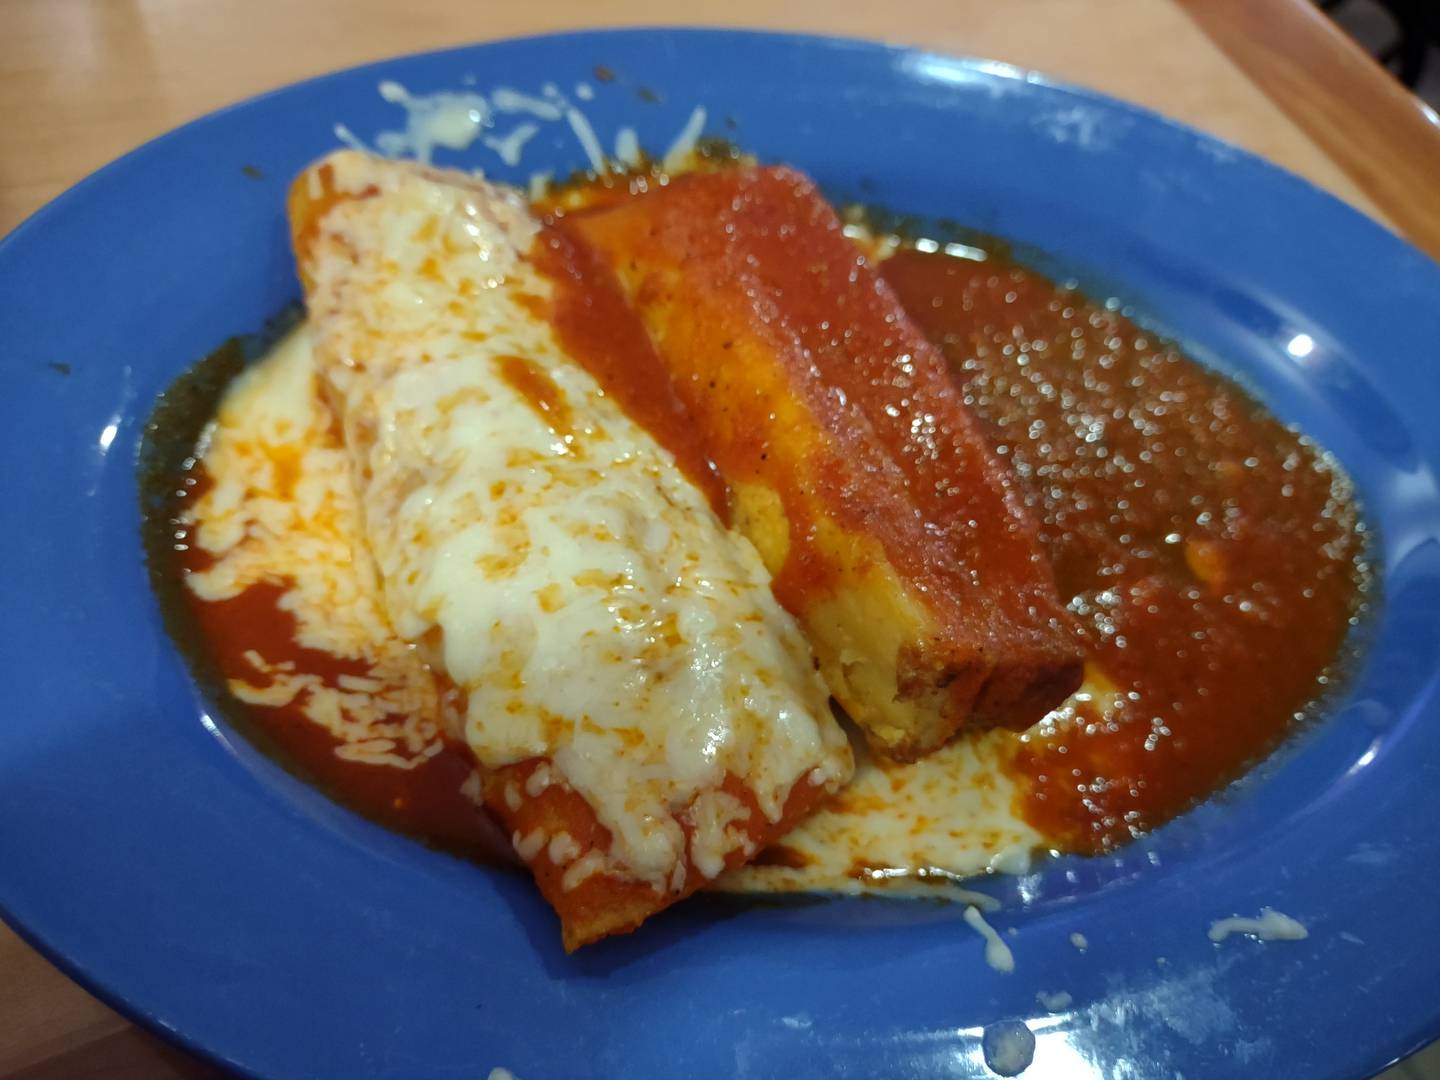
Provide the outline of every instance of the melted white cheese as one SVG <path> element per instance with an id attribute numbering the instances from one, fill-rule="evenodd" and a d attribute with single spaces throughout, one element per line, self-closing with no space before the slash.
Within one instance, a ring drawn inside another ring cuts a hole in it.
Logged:
<path id="1" fill-rule="evenodd" d="M 193 543 L 216 560 L 209 569 L 187 575 L 187 586 L 204 601 L 230 600 L 257 583 L 283 587 L 279 608 L 295 617 L 295 643 L 364 664 L 371 674 L 368 680 L 343 675 L 330 681 L 250 649 L 246 657 L 255 674 L 253 679 L 230 679 L 229 688 L 240 699 L 255 705 L 284 706 L 299 699 L 302 712 L 338 740 L 337 755 L 355 762 L 411 768 L 442 749 L 440 705 L 433 677 L 413 651 L 395 637 L 380 608 L 374 567 L 359 536 L 359 507 L 349 481 L 349 460 L 333 434 L 331 414 L 318 395 L 308 338 L 303 329 L 292 332 L 264 361 L 250 368 L 230 387 L 204 441 L 203 466 L 213 483 L 186 511 Z"/>
<path id="2" fill-rule="evenodd" d="M 1211 941 L 1219 944 L 1232 934 L 1245 934 L 1263 941 L 1298 941 L 1308 938 L 1308 930 L 1303 924 L 1287 915 L 1266 907 L 1261 909 L 1259 918 L 1231 917 L 1212 922 L 1207 935 Z"/>
<path id="3" fill-rule="evenodd" d="M 987 923 L 979 910 L 974 906 L 966 906 L 963 916 L 967 924 L 981 936 L 985 943 L 985 958 L 988 965 L 998 972 L 1009 974 L 1014 971 L 1014 958 L 1011 949 L 994 929 Z"/>
<path id="4" fill-rule="evenodd" d="M 386 80 L 377 86 L 382 99 L 405 110 L 404 128 L 378 131 L 374 140 L 376 151 L 387 157 L 410 157 L 429 164 L 437 147 L 463 152 L 478 140 L 497 154 L 505 165 L 513 167 L 520 163 L 524 147 L 540 130 L 536 124 L 523 123 L 502 135 L 481 135 L 494 124 L 496 115 L 526 115 L 543 122 L 566 122 L 591 174 L 604 175 L 616 164 L 623 168 L 638 167 L 643 157 L 633 127 L 621 127 L 614 136 L 615 158 L 606 158 L 601 140 L 586 113 L 552 84 L 545 84 L 539 97 L 508 87 L 497 87 L 486 95 L 470 89 L 416 95 L 397 82 Z M 706 119 L 706 108 L 695 107 L 663 156 L 664 167 L 671 173 L 681 173 L 695 164 L 695 154 Z M 349 148 L 365 152 L 368 146 L 343 123 L 334 124 L 335 136 Z M 575 98 L 586 103 L 593 100 L 596 92 L 586 83 L 575 86 Z M 531 176 L 532 191 L 538 178 L 549 175 L 537 173 Z"/>
<path id="5" fill-rule="evenodd" d="M 662 167 L 667 172 L 674 173 L 684 170 L 689 163 L 696 148 L 706 120 L 706 109 L 702 106 L 696 106 L 685 124 L 664 155 Z"/>
<path id="6" fill-rule="evenodd" d="M 379 83 L 379 93 L 386 101 L 404 108 L 407 123 L 403 130 L 380 132 L 376 138 L 376 145 L 381 153 L 392 156 L 411 155 L 421 162 L 429 162 L 436 146 L 458 151 L 468 148 L 493 121 L 490 102 L 482 95 L 467 91 L 456 92 L 444 91 L 427 95 L 412 95 L 399 83 L 389 80 Z"/>
<path id="7" fill-rule="evenodd" d="M 1016 737 L 1010 732 L 985 732 L 961 738 L 914 764 L 899 765 L 874 759 L 857 742 L 855 779 L 829 804 L 788 833 L 781 844 L 804 865 L 746 865 L 726 875 L 719 884 L 728 891 L 790 891 L 879 892 L 942 896 L 973 902 L 956 894 L 954 881 L 988 871 L 1013 871 L 1028 866 L 1030 852 L 1043 846 L 1043 837 L 1014 810 L 1018 786 L 1003 770 L 1001 761 Z"/>
<path id="8" fill-rule="evenodd" d="M 504 164 L 515 167 L 520 162 L 524 146 L 539 132 L 539 127 L 532 123 L 522 123 L 503 136 L 486 136 L 483 140 L 485 145 L 496 152 Z"/>
<path id="9" fill-rule="evenodd" d="M 1081 704 L 1101 700 L 1115 690 L 1100 670 L 1088 666 L 1084 683 L 1073 695 L 1024 734 L 999 729 L 967 733 L 917 762 L 903 765 L 873 759 L 857 741 L 855 778 L 837 798 L 791 831 L 782 842 L 789 856 L 782 865 L 746 865 L 724 876 L 718 887 L 737 892 L 822 891 L 936 896 L 970 904 L 975 894 L 961 895 L 954 882 L 987 873 L 1023 874 L 1046 845 L 1044 836 L 1027 822 L 1018 808 L 1024 789 L 1005 767 L 1012 753 L 1028 737 L 1067 722 Z"/>
<path id="10" fill-rule="evenodd" d="M 401 638 L 429 646 L 465 699 L 464 736 L 483 766 L 494 768 L 546 756 L 613 834 L 612 858 L 620 871 L 664 889 L 687 852 L 682 816 L 694 831 L 688 854 L 708 877 L 745 841 L 717 790 L 729 773 L 746 782 L 767 819 L 778 821 L 793 783 L 811 776 L 833 790 L 850 774 L 850 754 L 798 629 L 772 598 L 761 560 L 748 543 L 728 533 L 672 461 L 558 346 L 549 323 L 534 313 L 552 287 L 524 258 L 538 227 L 518 198 L 479 182 L 449 183 L 412 168 L 345 151 L 330 158 L 338 191 L 379 190 L 379 196 L 341 202 L 326 215 L 306 270 L 319 366 L 339 407 L 362 496 L 365 535 L 379 567 L 385 612 Z M 533 399 L 506 377 L 508 358 L 519 358 L 551 385 L 558 403 L 542 417 Z"/>
<path id="11" fill-rule="evenodd" d="M 622 127 L 616 132 L 614 144 L 614 160 L 624 168 L 638 168 L 641 164 L 643 159 L 637 133 L 633 127 Z"/>
<path id="12" fill-rule="evenodd" d="M 1073 996 L 1067 991 L 1050 992 L 1040 991 L 1036 994 L 1036 1001 L 1049 1012 L 1060 1012 L 1069 1008 L 1073 1002 Z"/>

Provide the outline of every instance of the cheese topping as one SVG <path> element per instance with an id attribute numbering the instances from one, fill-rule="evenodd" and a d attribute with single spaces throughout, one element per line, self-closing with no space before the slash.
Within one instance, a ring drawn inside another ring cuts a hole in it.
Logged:
<path id="1" fill-rule="evenodd" d="M 850 774 L 850 751 L 794 622 L 773 600 L 761 559 L 746 542 L 728 533 L 674 463 L 559 347 L 540 309 L 551 286 L 524 258 L 538 228 L 520 200 L 480 182 L 463 187 L 353 152 L 329 158 L 336 191 L 379 195 L 339 201 L 323 218 L 320 237 L 303 263 L 321 370 L 340 414 L 359 482 L 366 537 L 379 569 L 385 612 L 399 637 L 428 649 L 465 699 L 463 734 L 482 765 L 493 769 L 543 756 L 588 803 L 612 836 L 611 858 L 621 871 L 663 889 L 685 855 L 708 877 L 745 841 L 718 790 L 729 774 L 744 780 L 768 821 L 779 821 L 792 784 L 813 769 L 833 788 Z"/>
<path id="2" fill-rule="evenodd" d="M 477 140 L 497 155 L 505 166 L 519 166 L 525 146 L 542 130 L 538 123 L 522 122 L 502 134 L 482 134 L 495 128 L 498 115 L 526 115 L 545 123 L 565 122 L 594 175 L 600 176 L 620 167 L 639 167 L 643 157 L 634 128 L 622 127 L 615 132 L 613 158 L 607 157 L 598 134 L 586 113 L 551 83 L 543 85 L 540 97 L 503 86 L 482 94 L 474 89 L 446 90 L 418 95 L 392 79 L 378 83 L 379 97 L 404 111 L 404 128 L 378 131 L 374 137 L 374 149 L 389 158 L 410 157 L 429 165 L 437 148 L 460 152 L 468 150 Z M 695 106 L 663 156 L 664 169 L 677 174 L 693 166 L 707 116 L 704 106 Z M 364 153 L 367 144 L 344 123 L 334 125 L 335 136 L 348 147 Z M 594 90 L 586 83 L 575 85 L 575 98 L 583 102 L 595 100 Z M 548 174 L 536 173 L 530 179 L 543 189 Z"/>
<path id="3" fill-rule="evenodd" d="M 998 972 L 1009 974 L 1014 971 L 1014 960 L 1012 951 L 996 931 L 987 923 L 979 910 L 974 906 L 966 906 L 963 916 L 967 924 L 981 936 L 985 943 L 985 958 L 988 965 Z"/>
<path id="4" fill-rule="evenodd" d="M 213 484 L 185 512 L 197 546 L 216 560 L 208 569 L 187 575 L 187 584 L 202 600 L 230 600 L 256 584 L 271 584 L 285 589 L 278 606 L 296 619 L 294 638 L 299 645 L 365 664 L 371 677 L 363 681 L 344 674 L 332 680 L 297 670 L 292 662 L 274 663 L 253 649 L 245 657 L 255 672 L 254 680 L 230 679 L 229 688 L 240 700 L 257 705 L 284 705 L 301 698 L 303 714 L 339 740 L 338 756 L 356 762 L 410 768 L 441 750 L 440 706 L 433 678 L 412 649 L 396 639 L 380 609 L 375 570 L 359 537 L 359 509 L 348 480 L 349 461 L 333 432 L 331 415 L 318 396 L 308 339 L 300 329 L 285 339 L 264 362 L 251 368 L 231 386 L 205 439 L 204 464 Z"/>
<path id="5" fill-rule="evenodd" d="M 1261 941 L 1298 941 L 1308 938 L 1308 930 L 1303 924 L 1289 916 L 1266 907 L 1261 909 L 1259 918 L 1231 917 L 1214 921 L 1208 931 L 1209 940 L 1218 944 L 1234 933 L 1251 936 Z"/>
<path id="6" fill-rule="evenodd" d="M 1017 739 L 1010 731 L 970 733 L 915 763 L 902 765 L 876 760 L 857 744 L 857 767 L 851 783 L 831 802 L 791 830 L 781 842 L 788 859 L 745 865 L 727 874 L 719 884 L 723 890 L 741 892 L 807 891 L 870 892 L 957 896 L 954 881 L 990 871 L 1007 872 L 1027 869 L 1030 852 L 1043 848 L 1043 838 L 1013 808 L 1019 789 L 1000 764 Z"/>
<path id="7" fill-rule="evenodd" d="M 1036 993 L 1036 1001 L 1046 1010 L 1052 1012 L 1062 1012 L 1070 1008 L 1073 1003 L 1073 996 L 1067 991 L 1048 992 L 1043 990 Z"/>

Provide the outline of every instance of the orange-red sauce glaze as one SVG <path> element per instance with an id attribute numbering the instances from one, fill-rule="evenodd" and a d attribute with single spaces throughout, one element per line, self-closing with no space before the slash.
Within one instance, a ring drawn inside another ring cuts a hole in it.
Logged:
<path id="1" fill-rule="evenodd" d="M 527 863 L 542 894 L 560 916 L 567 952 L 611 934 L 628 932 L 652 915 L 706 886 L 708 880 L 696 866 L 689 843 L 695 832 L 687 807 L 676 818 L 687 838 L 683 879 L 669 889 L 657 890 L 648 883 L 601 872 L 565 887 L 566 866 L 555 864 L 543 847 Z M 525 792 L 526 781 L 540 763 L 536 758 L 492 773 L 486 782 L 486 798 L 497 818 L 521 838 L 537 827 L 544 836 L 568 835 L 582 852 L 609 851 L 613 835 L 598 820 L 582 794 L 565 785 L 548 785 L 537 795 L 521 794 L 519 804 L 512 807 L 503 790 L 514 785 L 518 794 Z M 719 788 L 743 805 L 745 816 L 730 825 L 763 849 L 830 798 L 825 787 L 802 780 L 792 785 L 777 823 L 769 821 L 750 787 L 737 775 L 727 772 Z M 746 846 L 737 846 L 725 855 L 724 867 L 731 870 L 747 861 Z"/>
<path id="2" fill-rule="evenodd" d="M 572 413 L 560 390 L 543 370 L 531 360 L 513 355 L 501 355 L 497 360 L 501 377 L 517 391 L 536 414 L 555 433 L 562 436 L 573 435 L 574 429 Z"/>
<path id="3" fill-rule="evenodd" d="M 936 612 L 960 626 L 1007 633 L 1009 646 L 1053 650 L 1065 619 L 1028 525 L 1012 508 L 1003 463 L 994 461 L 969 416 L 948 401 L 948 385 L 917 354 L 929 352 L 844 236 L 833 211 L 808 180 L 788 169 L 765 167 L 686 176 L 628 201 L 617 201 L 561 220 L 557 228 L 586 269 L 561 281 L 561 297 L 576 290 L 605 295 L 609 264 L 627 260 L 643 272 L 633 308 L 656 310 L 669 363 L 646 363 L 644 382 L 671 383 L 682 425 L 695 425 L 728 476 L 758 478 L 784 499 L 791 522 L 790 552 L 775 582 L 776 595 L 794 611 L 826 593 L 837 569 L 810 541 L 815 528 L 802 511 L 811 493 L 846 527 L 879 540 L 892 564 L 923 589 Z M 607 388 L 612 380 L 561 319 L 561 339 Z M 773 438 L 776 408 L 791 409 L 808 428 L 792 431 L 794 447 Z M 682 447 L 696 435 L 640 418 L 664 445 Z M 639 311 L 627 307 L 614 325 L 645 341 Z M 634 367 L 615 372 L 615 383 L 637 382 Z M 762 367 L 767 374 L 747 379 L 744 367 Z"/>
<path id="4" fill-rule="evenodd" d="M 1101 851 L 1153 827 L 1207 795 L 1277 743 L 1317 694 L 1357 612 L 1365 574 L 1357 514 L 1344 476 L 1310 443 L 1287 429 L 1227 380 L 1211 373 L 1121 315 L 1001 258 L 978 262 L 905 250 L 883 264 L 883 274 L 910 314 L 944 351 L 966 400 L 1018 474 L 1064 595 L 1078 616 L 1087 656 L 1119 687 L 1123 700 L 1107 715 L 1091 712 L 1024 746 L 1011 767 L 1029 783 L 1024 816 L 1066 850 Z"/>
<path id="5" fill-rule="evenodd" d="M 533 256 L 538 267 L 557 284 L 552 307 L 542 315 L 552 321 L 564 347 L 584 364 L 627 414 L 674 454 L 678 466 L 705 495 L 712 509 L 725 521 L 728 517 L 726 485 L 705 449 L 702 440 L 640 320 L 620 290 L 610 270 L 592 250 L 552 223 L 543 230 Z M 599 190 L 591 198 L 592 206 L 626 197 Z"/>
<path id="6" fill-rule="evenodd" d="M 288 705 L 276 707 L 241 704 L 237 708 L 302 772 L 357 811 L 381 823 L 457 852 L 486 860 L 515 861 L 510 845 L 484 811 L 459 790 L 474 768 L 469 748 L 450 744 L 428 760 L 408 770 L 349 761 L 335 755 L 339 740 L 302 713 L 303 695 Z M 342 660 L 327 652 L 305 648 L 296 643 L 294 617 L 277 605 L 284 591 L 279 585 L 253 585 L 231 600 L 207 602 L 185 590 L 191 615 L 204 644 L 204 651 L 222 675 L 260 685 L 263 681 L 243 655 L 249 650 L 258 650 L 270 663 L 293 662 L 298 670 L 331 681 L 342 675 L 366 676 L 371 674 L 363 662 Z M 175 532 L 176 568 L 182 575 L 207 568 L 211 557 L 190 542 L 190 529 L 180 525 Z M 193 475 L 197 483 L 185 486 L 184 499 L 197 499 L 209 481 L 198 464 Z"/>

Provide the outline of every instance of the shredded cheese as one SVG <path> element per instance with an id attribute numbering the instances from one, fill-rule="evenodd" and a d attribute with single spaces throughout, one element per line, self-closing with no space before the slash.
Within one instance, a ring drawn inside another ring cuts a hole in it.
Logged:
<path id="1" fill-rule="evenodd" d="M 354 153 L 327 158 L 338 191 L 380 193 L 335 204 L 306 263 L 312 323 L 330 396 L 338 402 L 387 617 L 401 638 L 418 645 L 457 687 L 465 703 L 463 735 L 483 767 L 495 769 L 541 757 L 589 804 L 611 836 L 615 871 L 665 890 L 686 855 L 704 877 L 714 876 L 744 839 L 731 827 L 738 818 L 718 790 L 730 774 L 743 780 L 767 821 L 778 821 L 792 785 L 815 769 L 833 790 L 851 772 L 850 752 L 794 620 L 774 602 L 760 557 L 746 541 L 727 532 L 674 462 L 559 348 L 548 320 L 536 314 L 552 287 L 525 259 L 539 226 L 516 197 L 478 181 L 445 182 L 424 171 Z M 687 813 L 694 827 L 688 844 L 681 820 Z"/>

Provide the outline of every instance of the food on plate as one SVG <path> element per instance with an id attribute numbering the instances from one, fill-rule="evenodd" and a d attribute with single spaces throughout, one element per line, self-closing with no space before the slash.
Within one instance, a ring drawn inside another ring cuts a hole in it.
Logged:
<path id="1" fill-rule="evenodd" d="M 659 362 L 653 377 L 673 385 L 686 417 L 728 487 L 733 522 L 762 552 L 781 602 L 799 618 L 835 698 L 881 752 L 910 761 L 936 749 L 966 725 L 1028 728 L 1079 686 L 1084 661 L 1015 479 L 955 390 L 938 350 L 921 335 L 811 182 L 785 168 L 739 168 L 683 177 L 641 198 L 566 216 L 559 227 L 604 260 L 588 276 L 591 290 L 605 289 L 611 275 L 647 329 Z"/>
<path id="2" fill-rule="evenodd" d="M 776 604 L 755 550 L 729 541 L 724 527 L 663 451 L 558 347 L 544 311 L 551 288 L 526 259 L 540 225 L 516 196 L 486 184 L 346 150 L 309 169 L 293 184 L 290 213 L 318 378 L 341 427 L 388 624 L 426 658 L 484 775 L 484 798 L 562 919 L 567 947 L 625 930 L 759 851 L 848 779 L 851 755 L 799 632 Z"/>
<path id="3" fill-rule="evenodd" d="M 692 175 L 613 174 L 539 204 L 469 175 L 342 151 L 307 169 L 291 188 L 291 223 L 308 319 L 232 383 L 179 476 L 161 476 L 169 509 L 151 519 L 156 582 L 182 581 L 185 603 L 172 622 L 272 746 L 347 802 L 383 821 L 468 854 L 523 861 L 559 917 L 567 949 L 622 932 L 691 892 L 906 891 L 961 896 L 953 882 L 977 872 L 1019 870 L 1039 851 L 1103 852 L 1185 810 L 1275 745 L 1324 691 L 1367 594 L 1364 530 L 1347 480 L 1334 461 L 1223 379 L 1107 306 L 1021 266 L 990 241 L 955 244 L 881 236 L 860 211 L 841 216 L 793 169 L 713 165 Z"/>
<path id="4" fill-rule="evenodd" d="M 1023 814 L 1061 850 L 1102 851 L 1154 828 L 1214 790 L 1279 742 L 1344 673 L 1342 646 L 1362 612 L 1370 586 L 1365 529 L 1348 476 L 1315 442 L 1283 425 L 1233 383 L 1184 356 L 1177 347 L 1131 321 L 1117 303 L 1096 303 L 1002 257 L 981 261 L 910 249 L 883 262 L 886 279 L 926 333 L 946 354 L 963 396 L 1016 471 L 1070 610 L 1076 615 L 1087 660 L 1087 688 L 1021 739 L 1009 769 L 1021 778 Z"/>

